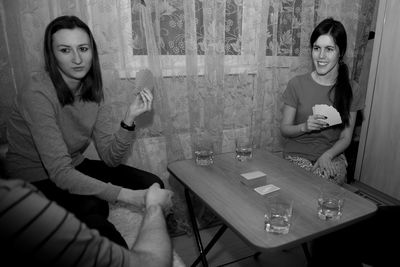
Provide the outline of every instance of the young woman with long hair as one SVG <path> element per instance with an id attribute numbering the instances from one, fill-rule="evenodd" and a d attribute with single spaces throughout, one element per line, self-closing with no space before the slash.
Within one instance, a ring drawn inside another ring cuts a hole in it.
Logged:
<path id="1" fill-rule="evenodd" d="M 364 107 L 358 86 L 350 81 L 348 68 L 344 60 L 347 47 L 347 37 L 345 29 L 341 22 L 329 18 L 320 22 L 311 34 L 310 43 L 311 53 L 314 70 L 310 73 L 297 76 L 290 80 L 283 96 L 284 105 L 283 116 L 280 129 L 282 134 L 285 138 L 284 151 L 284 157 L 295 164 L 334 182 L 341 184 L 345 182 L 347 162 L 343 153 L 351 142 L 357 111 Z M 322 114 L 313 114 L 313 106 L 323 104 L 334 107 L 340 115 L 342 123 L 335 125 L 329 125 Z"/>
<path id="2" fill-rule="evenodd" d="M 44 39 L 44 58 L 46 74 L 43 80 L 33 79 L 23 91 L 17 96 L 7 128 L 9 149 L 6 158 L 8 175 L 12 178 L 22 179 L 32 183 L 49 198 L 73 213 L 90 227 L 98 229 L 101 234 L 120 244 L 126 246 L 125 242 L 117 231 L 107 220 L 109 210 L 108 202 L 120 201 L 142 207 L 146 191 L 154 182 L 164 186 L 162 180 L 153 174 L 120 163 L 130 148 L 135 136 L 134 120 L 143 113 L 150 111 L 152 107 L 153 95 L 149 89 L 143 88 L 130 105 L 116 132 L 110 117 L 111 107 L 104 102 L 101 71 L 96 43 L 88 26 L 76 16 L 62 16 L 53 20 L 46 28 Z M 83 153 L 93 140 L 101 160 L 90 160 L 84 157 Z"/>

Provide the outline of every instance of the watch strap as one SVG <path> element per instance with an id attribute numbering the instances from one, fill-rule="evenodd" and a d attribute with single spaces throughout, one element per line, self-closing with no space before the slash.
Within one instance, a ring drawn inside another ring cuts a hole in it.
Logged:
<path id="1" fill-rule="evenodd" d="M 123 119 L 120 124 L 121 127 L 126 130 L 130 131 L 134 131 L 136 126 L 134 122 L 132 122 L 134 123 L 130 126 L 124 123 Z"/>

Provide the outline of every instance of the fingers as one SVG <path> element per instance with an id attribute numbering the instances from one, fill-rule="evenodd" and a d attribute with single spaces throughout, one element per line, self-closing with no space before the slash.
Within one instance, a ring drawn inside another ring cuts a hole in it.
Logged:
<path id="1" fill-rule="evenodd" d="M 173 197 L 174 193 L 170 190 L 166 189 L 161 189 L 159 184 L 158 183 L 154 183 L 154 184 L 150 186 L 148 192 L 147 190 L 146 203 L 146 207 L 148 207 L 152 205 L 160 205 L 163 209 L 165 214 L 169 214 L 172 210 L 173 204 Z"/>
<path id="2" fill-rule="evenodd" d="M 328 176 L 329 175 L 328 177 L 333 177 L 337 175 L 338 171 L 336 166 L 334 166 L 336 165 L 332 163 L 331 165 L 326 168 L 327 172 Z"/>
<path id="3" fill-rule="evenodd" d="M 324 164 L 324 166 L 319 165 L 320 168 L 324 175 L 329 178 L 330 177 L 335 177 L 337 173 L 337 169 L 335 165 L 332 163 L 326 163 L 328 164 Z M 312 169 L 313 171 L 317 169 L 316 163 Z"/>
<path id="4" fill-rule="evenodd" d="M 154 183 L 149 187 L 156 188 L 160 188 L 160 184 L 158 183 Z"/>
<path id="5" fill-rule="evenodd" d="M 152 95 L 151 91 L 146 88 L 139 92 L 140 97 L 144 105 L 143 109 L 146 111 L 152 110 L 151 109 L 153 99 L 153 95 Z"/>
<path id="6" fill-rule="evenodd" d="M 327 119 L 327 117 L 323 115 L 315 114 L 311 116 L 316 120 L 325 119 Z"/>
<path id="7" fill-rule="evenodd" d="M 316 115 L 310 115 L 307 120 L 306 123 L 306 128 L 310 131 L 317 130 L 321 130 L 321 129 L 329 126 L 329 124 L 322 120 L 325 119 L 326 119 L 326 117 L 322 115 L 314 114 Z"/>
<path id="8" fill-rule="evenodd" d="M 318 160 L 312 167 L 311 170 L 312 172 L 316 170 L 319 166 Z"/>
<path id="9" fill-rule="evenodd" d="M 146 98 L 148 100 L 146 101 L 152 102 L 153 100 L 153 96 L 150 90 L 146 88 L 145 88 L 139 92 L 141 96 Z"/>

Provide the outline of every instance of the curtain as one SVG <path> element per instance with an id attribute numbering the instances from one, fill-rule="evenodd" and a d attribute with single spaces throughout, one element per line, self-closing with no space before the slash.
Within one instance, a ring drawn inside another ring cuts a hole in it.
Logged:
<path id="1" fill-rule="evenodd" d="M 142 117 L 138 124 L 137 139 L 126 159 L 127 164 L 150 171 L 167 180 L 167 162 L 192 157 L 194 141 L 199 134 L 207 134 L 213 139 L 215 153 L 234 151 L 234 136 L 242 131 L 254 136 L 255 146 L 272 151 L 281 151 L 281 136 L 279 130 L 282 104 L 281 96 L 289 79 L 294 76 L 312 70 L 308 40 L 312 30 L 319 21 L 330 15 L 344 23 L 349 37 L 346 61 L 352 70 L 353 78 L 357 80 L 363 63 L 362 60 L 376 0 L 281 0 L 85 0 L 39 0 L 35 1 L 3 0 L 0 5 L 2 29 L 0 43 L 1 123 L 5 121 L 13 98 L 29 78 L 40 79 L 43 74 L 42 44 L 45 26 L 55 17 L 66 14 L 79 16 L 92 30 L 99 49 L 106 100 L 113 105 L 113 118 L 116 128 L 135 92 L 135 73 L 142 68 L 149 68 L 155 76 L 154 107 L 152 112 Z"/>

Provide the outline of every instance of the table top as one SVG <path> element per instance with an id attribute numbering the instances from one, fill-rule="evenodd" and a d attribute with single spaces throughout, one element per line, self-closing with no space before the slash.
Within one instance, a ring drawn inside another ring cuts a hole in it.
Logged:
<path id="1" fill-rule="evenodd" d="M 201 199 L 237 234 L 250 245 L 261 251 L 280 249 L 296 246 L 320 236 L 340 229 L 370 216 L 377 210 L 376 204 L 346 189 L 345 200 L 342 217 L 338 220 L 326 221 L 319 219 L 317 213 L 317 199 L 320 186 L 324 184 L 336 185 L 308 172 L 276 155 L 264 150 L 253 150 L 253 157 L 250 161 L 240 162 L 236 160 L 235 153 L 227 153 L 216 155 L 214 159 L 214 164 L 207 166 L 197 166 L 194 159 L 178 161 L 169 164 L 168 169 L 171 173 Z M 266 199 L 274 194 L 286 194 L 292 198 L 294 202 L 291 228 L 288 234 L 280 235 L 269 233 L 264 230 L 264 215 Z M 263 196 L 257 193 L 254 188 L 266 184 L 272 184 L 281 189 Z M 252 171 L 260 171 L 265 173 L 266 177 L 246 181 L 240 174 Z"/>

